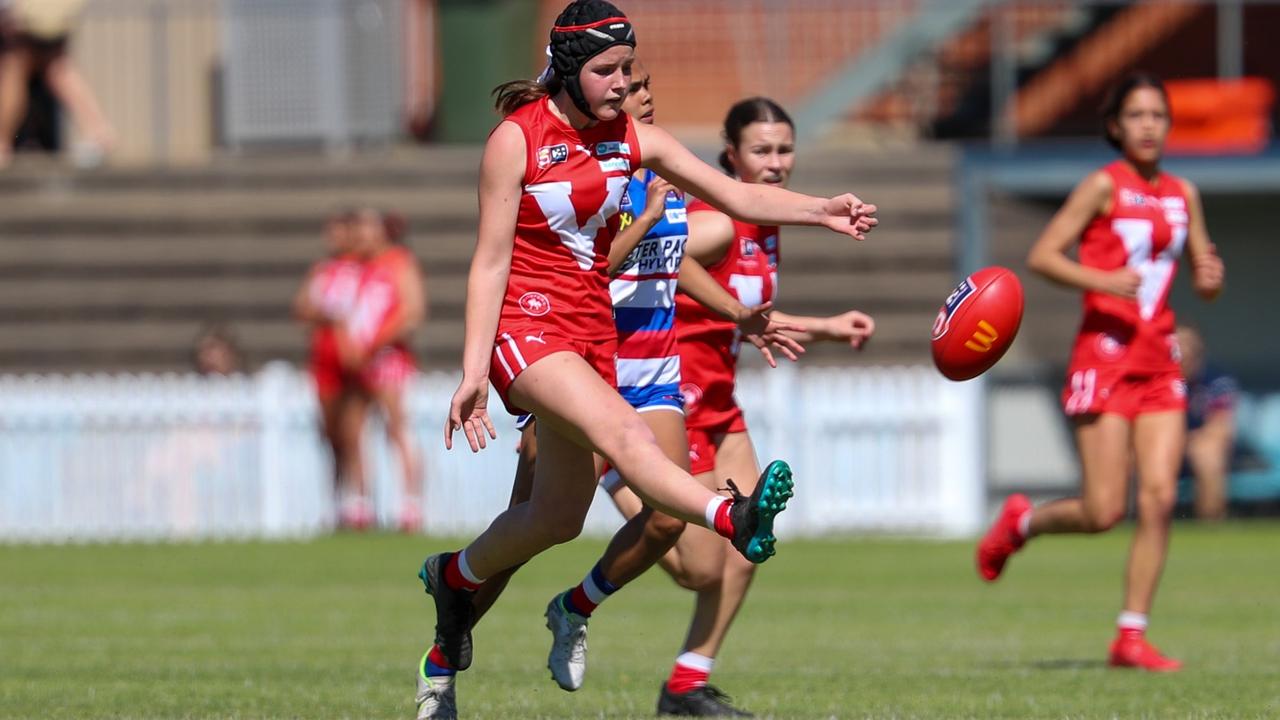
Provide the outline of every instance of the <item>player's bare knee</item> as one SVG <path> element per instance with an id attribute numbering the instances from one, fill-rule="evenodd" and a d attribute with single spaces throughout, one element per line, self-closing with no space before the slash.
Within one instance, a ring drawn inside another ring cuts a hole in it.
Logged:
<path id="1" fill-rule="evenodd" d="M 665 543 L 669 545 L 674 545 L 684 531 L 687 525 L 686 521 L 658 512 L 653 512 L 645 523 L 645 534 L 654 541 Z"/>
<path id="2" fill-rule="evenodd" d="M 542 532 L 548 546 L 566 543 L 576 539 L 582 532 L 586 516 L 576 516 L 562 515 L 543 525 Z"/>
<path id="3" fill-rule="evenodd" d="M 618 426 L 603 439 L 603 446 L 599 448 L 604 455 L 612 459 L 624 477 L 628 476 L 628 470 L 637 467 L 650 460 L 654 452 L 662 453 L 653 432 L 638 415 L 634 415 L 623 419 Z"/>
<path id="4" fill-rule="evenodd" d="M 1176 488 L 1171 487 L 1147 488 L 1141 490 L 1138 497 L 1139 511 L 1145 515 L 1155 517 L 1171 517 L 1177 498 Z"/>
<path id="5" fill-rule="evenodd" d="M 1106 532 L 1122 521 L 1125 515 L 1125 509 L 1122 504 L 1117 506 L 1105 506 L 1090 508 L 1086 513 L 1086 531 L 1093 533 Z"/>
<path id="6" fill-rule="evenodd" d="M 723 579 L 721 568 L 685 568 L 683 572 L 672 576 L 676 583 L 684 589 L 699 593 L 717 591 L 721 586 Z"/>

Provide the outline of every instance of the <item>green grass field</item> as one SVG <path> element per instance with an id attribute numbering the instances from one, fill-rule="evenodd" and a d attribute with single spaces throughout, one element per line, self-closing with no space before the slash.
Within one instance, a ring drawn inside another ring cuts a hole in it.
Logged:
<path id="1" fill-rule="evenodd" d="M 1096 538 L 1053 538 L 1037 542 L 1015 560 L 1006 578 L 992 588 L 979 582 L 971 569 L 971 544 L 894 540 L 842 540 L 786 543 L 760 575 L 712 679 L 760 716 L 784 718 L 1157 718 L 1280 717 L 1280 525 L 1252 523 L 1208 529 L 1179 525 L 1152 629 L 1152 640 L 1187 663 L 1187 671 L 1169 677 L 1108 670 L 1103 663 L 1118 605 L 1127 531 Z M 452 545 L 438 540 L 374 535 L 327 538 L 310 543 L 0 547 L 0 716 L 8 718 L 266 718 L 408 718 L 413 716 L 413 668 L 430 633 L 434 612 L 414 574 L 423 554 Z M 544 667 L 549 636 L 540 616 L 550 595 L 582 577 L 603 545 L 601 541 L 584 539 L 539 558 L 518 575 L 507 595 L 477 632 L 476 665 L 459 680 L 460 710 L 468 718 L 651 717 L 658 689 L 682 638 L 692 599 L 656 570 L 608 602 L 593 619 L 587 687 L 572 696 L 555 688 Z"/>

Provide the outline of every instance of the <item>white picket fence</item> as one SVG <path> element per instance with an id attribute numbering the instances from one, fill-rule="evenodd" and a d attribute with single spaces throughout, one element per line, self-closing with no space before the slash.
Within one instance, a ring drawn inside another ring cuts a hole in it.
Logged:
<path id="1" fill-rule="evenodd" d="M 317 430 L 316 409 L 309 377 L 286 365 L 273 365 L 254 377 L 220 378 L 166 375 L 0 376 L 0 541 L 27 542 L 309 536 L 328 530 L 333 514 L 330 462 Z M 779 532 L 790 536 L 861 532 L 899 532 L 924 535 L 965 535 L 977 530 L 982 510 L 982 389 L 980 383 L 952 384 L 928 368 L 785 369 L 744 372 L 738 389 L 761 458 L 787 458 L 797 473 L 797 496 L 780 521 Z M 443 418 L 457 378 L 440 372 L 422 376 L 411 389 L 409 405 L 414 431 L 427 459 L 423 497 L 426 532 L 441 535 L 470 535 L 482 530 L 507 503 L 515 460 L 513 419 L 498 413 L 499 442 L 479 454 L 442 448 Z M 389 524 L 399 506 L 398 470 L 375 422 L 371 424 L 367 451 L 380 518 Z M 601 493 L 586 524 L 589 534 L 608 535 L 619 525 L 620 517 Z"/>

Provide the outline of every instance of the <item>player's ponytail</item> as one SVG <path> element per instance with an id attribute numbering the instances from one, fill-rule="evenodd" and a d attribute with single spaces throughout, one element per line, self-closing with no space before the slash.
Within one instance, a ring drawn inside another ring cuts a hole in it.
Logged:
<path id="1" fill-rule="evenodd" d="M 1118 123 L 1125 102 L 1130 94 L 1135 90 L 1142 88 L 1151 88 L 1156 90 L 1161 94 L 1167 108 L 1169 104 L 1168 95 L 1163 83 L 1159 77 L 1151 73 L 1138 71 L 1129 75 L 1113 88 L 1107 96 L 1102 108 L 1101 114 L 1103 135 L 1107 142 L 1118 151 L 1123 150 L 1120 140 L 1112 131 L 1113 123 Z"/>
<path id="2" fill-rule="evenodd" d="M 537 81 L 524 79 L 505 82 L 495 88 L 491 94 L 495 96 L 495 108 L 505 117 L 527 104 L 554 95 L 560 91 L 562 85 L 558 77 L 553 74 L 542 81 Z"/>
<path id="3" fill-rule="evenodd" d="M 794 123 L 786 111 L 776 101 L 763 97 L 753 97 L 740 101 L 731 107 L 724 121 L 722 136 L 727 144 L 737 150 L 740 142 L 743 130 L 749 125 L 759 122 L 768 123 L 785 123 L 794 130 Z M 727 148 L 719 155 L 719 163 L 727 174 L 736 176 L 736 169 L 731 162 Z"/>

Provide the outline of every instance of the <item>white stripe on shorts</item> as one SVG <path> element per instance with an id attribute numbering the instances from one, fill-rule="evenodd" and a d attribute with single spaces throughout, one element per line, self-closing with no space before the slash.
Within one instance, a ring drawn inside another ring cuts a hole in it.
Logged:
<path id="1" fill-rule="evenodd" d="M 527 369 L 528 365 L 522 355 L 514 338 L 509 335 L 504 333 L 508 343 L 512 349 L 513 357 L 519 364 L 522 370 Z"/>
<path id="2" fill-rule="evenodd" d="M 504 370 L 507 373 L 509 380 L 514 381 L 515 375 L 503 354 L 503 347 L 500 345 L 495 348 L 495 354 Z"/>

